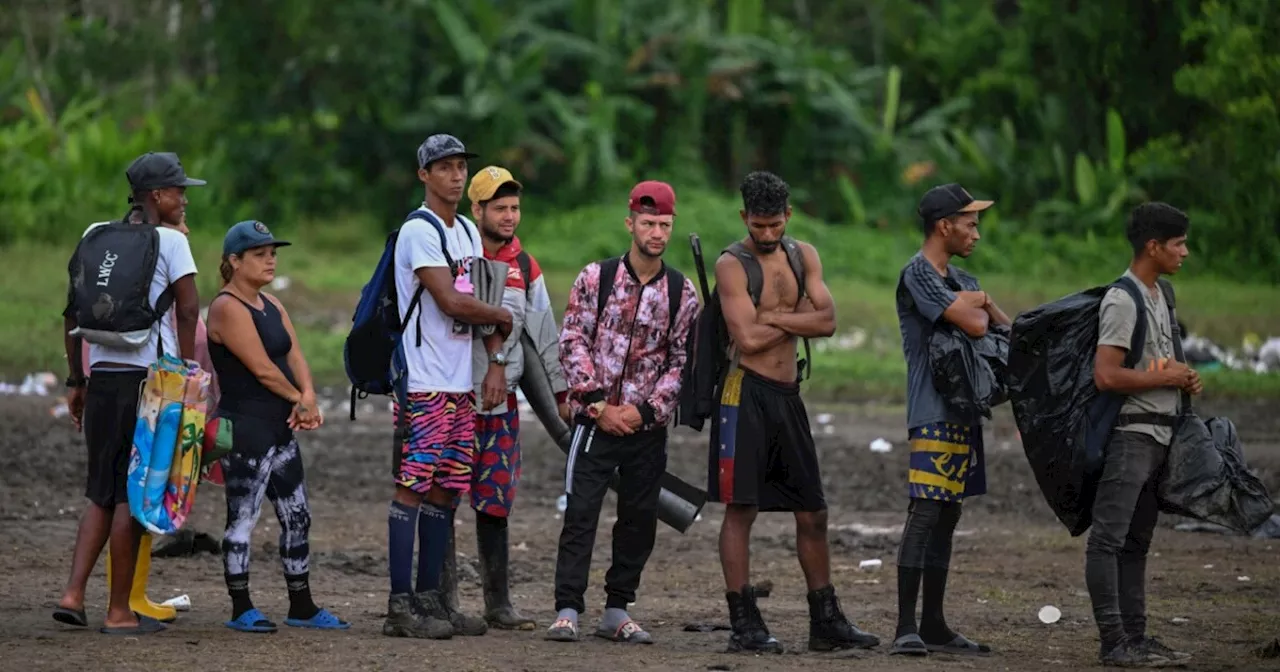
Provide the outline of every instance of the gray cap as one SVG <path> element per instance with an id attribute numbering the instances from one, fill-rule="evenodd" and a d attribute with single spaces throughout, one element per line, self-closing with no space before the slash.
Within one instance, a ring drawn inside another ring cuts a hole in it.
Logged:
<path id="1" fill-rule="evenodd" d="M 463 143 L 454 136 L 446 134 L 435 134 L 427 138 L 420 146 L 417 152 L 419 168 L 424 168 L 428 165 L 438 160 L 453 156 L 462 156 L 469 159 L 478 157 L 477 154 L 467 152 Z"/>
<path id="2" fill-rule="evenodd" d="M 177 154 L 170 152 L 148 152 L 135 159 L 126 170 L 126 176 L 133 191 L 147 191 L 174 187 L 205 186 L 207 181 L 187 177 Z"/>
<path id="3" fill-rule="evenodd" d="M 231 227 L 224 238 L 223 255 L 241 255 L 247 250 L 268 245 L 278 247 L 291 245 L 289 242 L 275 239 L 264 223 L 254 220 L 248 220 L 237 223 Z"/>

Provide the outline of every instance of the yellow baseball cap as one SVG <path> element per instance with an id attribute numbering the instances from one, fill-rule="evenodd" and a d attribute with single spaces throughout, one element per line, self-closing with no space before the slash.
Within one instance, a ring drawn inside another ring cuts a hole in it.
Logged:
<path id="1" fill-rule="evenodd" d="M 496 166 L 488 166 L 476 172 L 472 178 L 467 197 L 474 203 L 482 203 L 491 199 L 498 189 L 506 183 L 514 183 L 519 189 L 523 188 L 520 182 L 516 180 L 510 171 L 504 168 Z"/>

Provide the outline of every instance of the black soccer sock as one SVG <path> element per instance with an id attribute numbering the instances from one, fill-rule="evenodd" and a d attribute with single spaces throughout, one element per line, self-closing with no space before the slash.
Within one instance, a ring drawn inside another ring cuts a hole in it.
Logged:
<path id="1" fill-rule="evenodd" d="M 225 580 L 229 594 L 232 600 L 232 620 L 238 619 L 244 613 L 254 608 L 249 591 L 249 573 L 234 575 L 224 575 Z"/>
<path id="2" fill-rule="evenodd" d="M 288 590 L 290 605 L 288 616 L 289 619 L 307 620 L 315 616 L 319 611 L 312 598 L 309 583 L 309 572 L 295 575 L 285 575 Z"/>
<path id="3" fill-rule="evenodd" d="M 918 568 L 898 566 L 898 585 L 899 619 L 895 638 L 917 632 L 917 626 L 915 614 L 918 596 L 921 583 L 922 570 Z"/>
<path id="4" fill-rule="evenodd" d="M 931 644 L 948 644 L 957 636 L 946 624 L 943 608 L 948 572 L 946 568 L 926 568 L 923 573 L 923 600 L 920 633 L 922 639 Z"/>

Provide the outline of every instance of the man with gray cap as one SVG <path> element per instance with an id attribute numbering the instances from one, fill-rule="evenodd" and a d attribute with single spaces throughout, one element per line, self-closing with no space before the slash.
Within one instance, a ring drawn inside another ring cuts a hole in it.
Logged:
<path id="1" fill-rule="evenodd" d="M 425 186 L 425 200 L 400 227 L 394 250 L 394 282 L 404 337 L 402 341 L 407 379 L 407 397 L 404 410 L 397 399 L 395 414 L 399 425 L 392 469 L 396 490 L 388 511 L 390 595 L 383 635 L 444 639 L 459 635 L 483 635 L 488 629 L 483 619 L 458 613 L 441 593 L 441 575 L 453 528 L 453 510 L 459 498 L 470 492 L 475 446 L 476 401 L 472 381 L 472 340 L 482 338 L 492 363 L 513 325 L 511 312 L 475 298 L 471 266 L 484 256 L 477 226 L 457 211 L 468 176 L 467 159 L 474 157 L 455 136 L 440 134 L 430 136 L 418 149 L 418 176 Z M 420 537 L 417 584 L 411 582 L 415 535 Z M 477 326 L 496 325 L 492 332 L 482 337 Z"/>
<path id="2" fill-rule="evenodd" d="M 176 229 L 184 217 L 187 187 L 205 185 L 204 181 L 187 177 L 177 154 L 165 152 L 140 155 L 125 172 L 131 188 L 131 209 L 121 221 L 95 223 L 86 230 L 69 263 L 68 303 L 64 311 L 65 345 L 69 367 L 68 402 L 74 424 L 84 431 L 88 455 L 86 497 L 91 501 L 80 521 L 70 578 L 53 616 L 58 622 L 85 627 L 84 595 L 89 575 L 109 537 L 112 561 L 109 605 L 102 633 L 133 635 L 157 632 L 165 627 L 154 619 L 137 616 L 128 606 L 141 528 L 132 518 L 127 500 L 126 478 L 141 384 L 146 379 L 147 367 L 165 354 L 194 360 L 199 301 L 195 281 L 196 267 L 186 237 Z M 85 376 L 81 359 L 82 341 L 89 341 L 89 376 Z M 115 307 L 110 312 L 95 309 L 105 303 Z"/>

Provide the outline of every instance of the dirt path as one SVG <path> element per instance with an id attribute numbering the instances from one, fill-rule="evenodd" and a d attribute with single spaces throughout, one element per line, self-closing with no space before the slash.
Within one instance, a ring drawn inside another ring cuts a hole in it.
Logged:
<path id="1" fill-rule="evenodd" d="M 596 640 L 570 645 L 543 642 L 540 633 L 498 633 L 443 642 L 393 640 L 380 636 L 387 581 L 385 552 L 389 417 L 379 409 L 352 423 L 335 407 L 325 429 L 302 438 L 314 515 L 312 584 L 318 601 L 355 624 L 344 633 L 283 631 L 267 636 L 244 635 L 221 627 L 229 608 L 217 555 L 153 560 L 152 598 L 189 594 L 194 606 L 166 633 L 143 640 L 116 640 L 54 624 L 49 614 L 65 579 L 82 499 L 83 445 L 66 420 L 49 416 L 50 399 L 0 398 L 0 549 L 0 596 L 11 617 L 0 637 L 0 669 L 285 670 L 415 670 L 446 665 L 453 670 L 780 670 L 784 669 L 991 670 L 1078 669 L 1094 665 L 1097 644 L 1082 573 L 1084 538 L 1072 538 L 1055 522 L 1033 481 L 1006 410 L 988 429 L 990 494 L 968 504 L 956 545 L 947 611 L 950 623 L 999 651 L 987 660 L 937 656 L 922 662 L 890 658 L 885 653 L 896 615 L 894 556 L 905 505 L 903 478 L 906 461 L 899 408 L 813 409 L 831 514 L 834 579 L 849 617 L 887 642 L 869 653 L 816 655 L 804 652 L 808 616 L 791 523 L 782 515 L 762 515 L 753 539 L 753 578 L 773 580 L 773 594 L 760 602 L 768 624 L 793 653 L 771 659 L 724 654 L 727 632 L 684 632 L 687 623 L 728 624 L 715 543 L 722 508 L 710 506 L 685 536 L 662 525 L 633 613 L 657 638 L 656 646 L 630 649 Z M 1193 669 L 1278 669 L 1280 661 L 1255 659 L 1249 651 L 1280 635 L 1280 542 L 1177 532 L 1165 518 L 1153 546 L 1149 593 L 1150 628 L 1170 643 L 1195 653 Z M 530 416 L 526 425 L 524 475 L 511 530 L 516 606 L 538 617 L 543 628 L 552 614 L 551 575 L 560 523 L 554 503 L 561 489 L 563 458 Z M 1272 492 L 1280 492 L 1280 418 L 1263 406 L 1237 405 L 1223 410 L 1238 422 L 1251 465 L 1260 469 Z M 287 600 L 274 547 L 278 526 L 268 512 L 255 531 L 252 571 L 255 603 L 282 622 Z M 695 484 L 705 483 L 705 437 L 681 431 L 670 446 L 672 470 Z M 609 495 L 597 540 L 584 629 L 598 620 L 615 500 Z M 463 577 L 462 602 L 473 611 L 480 605 L 471 514 L 461 514 L 458 535 Z M 225 515 L 221 489 L 202 489 L 189 528 L 219 536 Z M 89 589 L 90 622 L 100 623 L 107 602 L 100 564 Z M 1062 621 L 1044 626 L 1035 615 L 1047 603 L 1062 609 Z M 859 560 L 881 558 L 886 566 L 876 573 L 858 570 Z M 872 452 L 867 445 L 880 436 L 895 444 L 889 453 Z"/>

